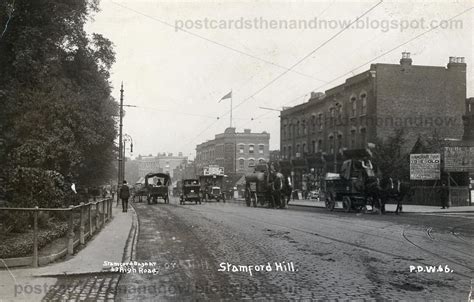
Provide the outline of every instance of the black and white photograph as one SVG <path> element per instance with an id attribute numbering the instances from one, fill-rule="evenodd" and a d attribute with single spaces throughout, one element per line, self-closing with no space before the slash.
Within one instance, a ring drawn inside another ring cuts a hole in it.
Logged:
<path id="1" fill-rule="evenodd" d="M 0 0 L 0 302 L 21 301 L 358 301 L 445 301 L 474 302 L 474 4 L 473 0 L 241 0 Z"/>

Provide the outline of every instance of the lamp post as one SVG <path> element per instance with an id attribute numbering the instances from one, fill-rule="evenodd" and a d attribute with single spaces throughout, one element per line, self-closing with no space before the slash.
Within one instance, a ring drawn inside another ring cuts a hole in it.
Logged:
<path id="1" fill-rule="evenodd" d="M 121 180 L 122 184 L 124 179 L 125 181 L 125 159 L 126 143 L 129 142 L 130 142 L 130 153 L 133 154 L 133 140 L 131 136 L 127 134 L 124 134 L 123 137 L 123 149 L 122 159 L 123 159 L 121 163 L 122 163 L 121 172 Z"/>
<path id="2" fill-rule="evenodd" d="M 335 104 L 334 115 L 334 173 L 337 173 L 337 164 L 338 166 L 337 160 L 338 146 L 337 142 L 338 140 L 337 123 L 336 119 L 337 119 L 341 112 L 339 111 L 342 109 L 342 105 L 340 103 L 336 102 Z"/>

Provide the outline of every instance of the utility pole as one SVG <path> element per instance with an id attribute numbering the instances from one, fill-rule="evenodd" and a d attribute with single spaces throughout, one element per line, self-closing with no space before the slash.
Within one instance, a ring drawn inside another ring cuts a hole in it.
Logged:
<path id="1" fill-rule="evenodd" d="M 119 200 L 119 196 L 118 191 L 120 187 L 123 182 L 123 153 L 124 155 L 123 148 L 122 134 L 123 122 L 123 91 L 124 93 L 123 86 L 123 82 L 121 83 L 120 96 L 120 108 L 119 115 L 120 113 L 119 126 L 119 148 L 118 169 L 118 175 L 117 196 L 117 201 Z"/>

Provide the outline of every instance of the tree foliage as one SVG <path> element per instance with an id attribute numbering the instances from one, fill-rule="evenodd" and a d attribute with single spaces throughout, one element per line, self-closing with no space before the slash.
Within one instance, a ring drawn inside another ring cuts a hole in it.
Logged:
<path id="1" fill-rule="evenodd" d="M 379 138 L 376 143 L 373 152 L 374 163 L 378 166 L 383 176 L 386 176 L 403 180 L 409 180 L 409 153 L 406 154 L 404 146 L 406 143 L 406 139 L 403 130 L 400 129 L 395 131 L 393 135 L 383 140 Z"/>
<path id="2" fill-rule="evenodd" d="M 115 60 L 112 42 L 99 34 L 88 35 L 84 29 L 85 24 L 93 13 L 98 11 L 98 0 L 7 0 L 0 2 L 0 109 L 0 164 L 3 169 L 0 173 L 4 180 L 0 185 L 2 189 L 15 187 L 24 200 L 29 199 L 17 186 L 28 186 L 18 181 L 17 172 L 31 173 L 31 177 L 47 177 L 56 173 L 82 185 L 97 185 L 109 178 L 116 152 L 114 141 L 117 132 L 115 118 L 118 112 L 118 105 L 111 96 L 111 88 L 109 80 L 109 71 Z M 16 197 L 9 200 L 21 203 Z"/>

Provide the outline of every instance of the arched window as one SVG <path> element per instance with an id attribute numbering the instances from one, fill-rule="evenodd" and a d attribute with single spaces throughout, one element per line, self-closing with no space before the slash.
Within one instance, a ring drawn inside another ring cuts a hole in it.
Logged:
<path id="1" fill-rule="evenodd" d="M 351 129 L 350 140 L 350 147 L 351 149 L 355 149 L 356 147 L 356 129 L 354 128 Z"/>
<path id="2" fill-rule="evenodd" d="M 306 122 L 304 119 L 302 122 L 302 129 L 303 135 L 307 135 L 307 131 Z"/>
<path id="3" fill-rule="evenodd" d="M 351 109 L 351 117 L 355 117 L 357 113 L 357 100 L 356 95 L 352 95 L 350 99 Z"/>
<path id="4" fill-rule="evenodd" d="M 366 115 L 367 113 L 367 94 L 364 90 L 360 95 L 361 103 L 361 115 Z"/>
<path id="5" fill-rule="evenodd" d="M 260 158 L 258 162 L 260 163 L 258 164 L 264 164 L 265 162 L 265 160 L 261 158 Z"/>
<path id="6" fill-rule="evenodd" d="M 367 146 L 367 137 L 366 128 L 361 128 L 360 131 L 360 139 L 361 147 L 364 148 Z"/>
<path id="7" fill-rule="evenodd" d="M 255 165 L 255 160 L 253 159 L 249 159 L 248 162 L 248 166 L 250 167 L 254 167 Z"/>
<path id="8" fill-rule="evenodd" d="M 239 169 L 244 169 L 245 167 L 245 160 L 243 159 L 239 159 Z"/>
<path id="9" fill-rule="evenodd" d="M 300 134 L 300 124 L 299 120 L 296 124 L 296 136 L 297 138 Z"/>
<path id="10" fill-rule="evenodd" d="M 321 131 L 324 127 L 323 113 L 319 113 L 318 118 L 318 122 L 319 128 Z"/>

